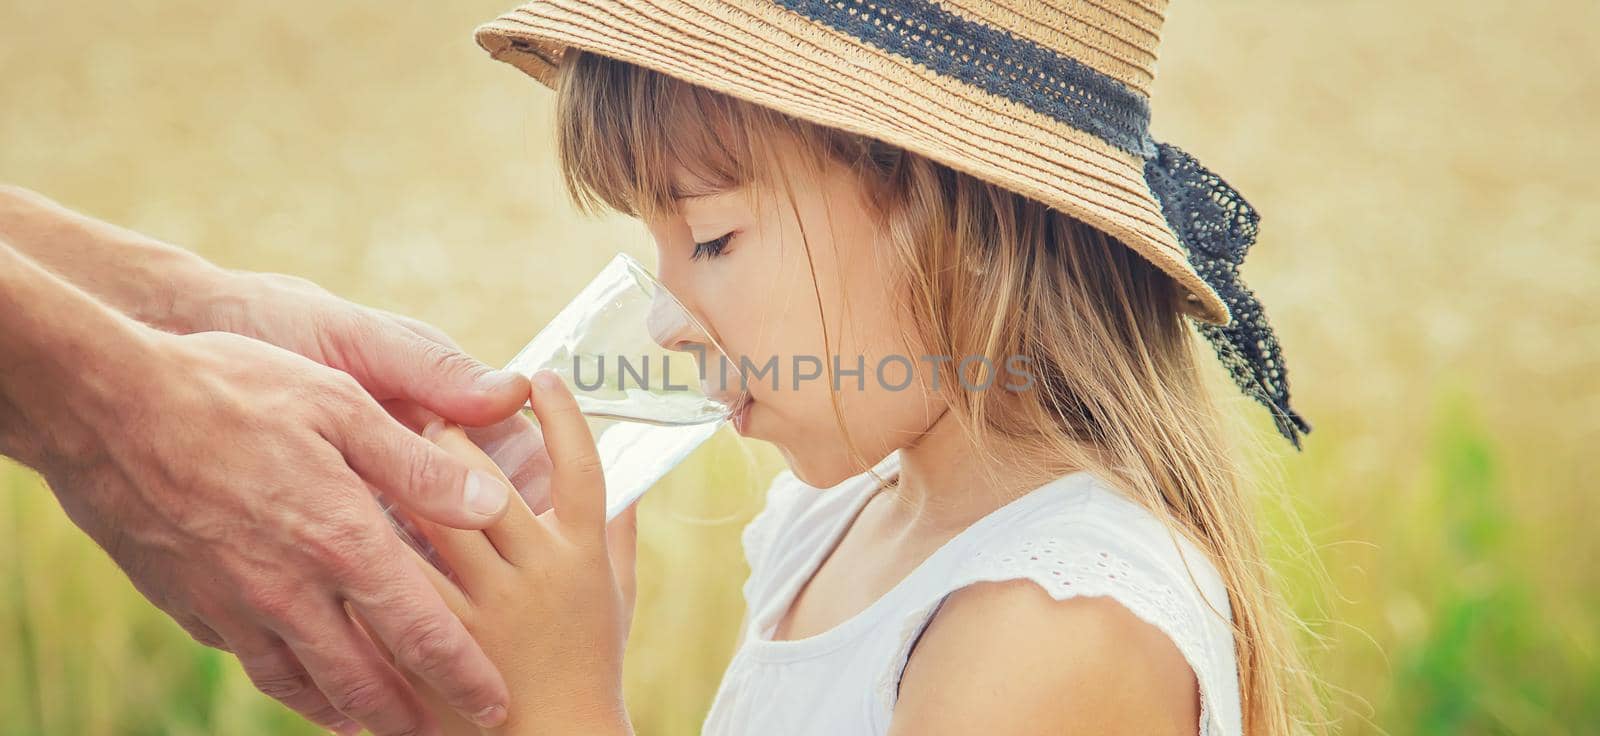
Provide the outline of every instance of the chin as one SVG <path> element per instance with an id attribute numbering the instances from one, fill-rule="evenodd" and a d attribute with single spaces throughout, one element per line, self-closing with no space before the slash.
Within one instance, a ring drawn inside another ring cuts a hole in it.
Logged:
<path id="1" fill-rule="evenodd" d="M 778 443 L 778 448 L 792 473 L 803 483 L 819 489 L 828 489 L 866 471 L 887 456 L 887 452 L 874 458 L 875 453 L 870 453 L 864 458 L 868 464 L 862 465 L 852 460 L 842 448 L 835 452 L 822 453 L 816 445 L 809 445 L 799 451 Z"/>

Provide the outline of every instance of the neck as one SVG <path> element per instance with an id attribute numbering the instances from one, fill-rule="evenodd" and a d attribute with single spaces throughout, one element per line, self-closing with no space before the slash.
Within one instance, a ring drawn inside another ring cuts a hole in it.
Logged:
<path id="1" fill-rule="evenodd" d="M 900 450 L 899 482 L 881 492 L 900 508 L 906 522 L 926 530 L 961 530 L 991 511 L 1037 487 L 1041 482 L 1023 476 L 1017 469 L 1023 465 L 1003 456 L 984 458 L 977 452 L 952 412 L 946 409 L 922 435 Z"/>

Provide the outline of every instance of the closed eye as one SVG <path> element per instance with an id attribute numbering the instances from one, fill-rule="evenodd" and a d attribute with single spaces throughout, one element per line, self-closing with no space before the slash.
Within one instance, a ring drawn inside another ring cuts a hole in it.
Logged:
<path id="1" fill-rule="evenodd" d="M 695 243 L 694 251 L 691 256 L 692 261 L 703 258 L 713 258 L 719 256 L 735 233 L 731 232 L 711 241 Z"/>

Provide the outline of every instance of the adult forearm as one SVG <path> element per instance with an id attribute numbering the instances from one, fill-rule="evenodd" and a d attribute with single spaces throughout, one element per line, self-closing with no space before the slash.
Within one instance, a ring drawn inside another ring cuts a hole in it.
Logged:
<path id="1" fill-rule="evenodd" d="M 50 456 L 84 454 L 94 443 L 94 417 L 106 415 L 107 404 L 117 395 L 118 367 L 137 365 L 148 346 L 144 328 L 33 262 L 0 238 L 0 452 L 39 469 Z"/>
<path id="2" fill-rule="evenodd" d="M 210 329 L 203 321 L 229 273 L 186 250 L 77 213 L 33 191 L 0 184 L 0 238 L 39 266 L 133 319 L 166 331 L 182 333 Z"/>

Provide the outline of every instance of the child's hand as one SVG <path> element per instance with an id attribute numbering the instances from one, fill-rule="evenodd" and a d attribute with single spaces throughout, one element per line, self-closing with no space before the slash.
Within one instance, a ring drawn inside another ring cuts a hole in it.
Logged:
<path id="1" fill-rule="evenodd" d="M 604 480 L 594 441 L 572 395 L 554 374 L 542 373 L 533 380 L 532 400 L 554 468 L 551 484 L 553 508 L 536 515 L 515 494 L 502 520 L 483 531 L 462 531 L 420 521 L 419 526 L 455 576 L 454 582 L 417 557 L 429 577 L 502 673 L 512 693 L 509 718 L 497 734 L 631 733 L 621 695 L 621 665 L 634 599 L 635 508 L 631 507 L 606 525 Z M 435 443 L 477 467 L 496 472 L 496 465 L 457 427 L 434 423 L 425 432 Z"/>

